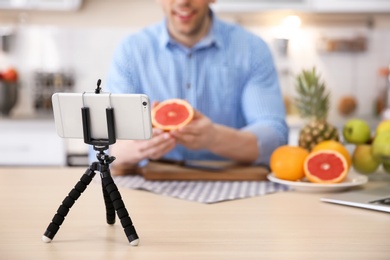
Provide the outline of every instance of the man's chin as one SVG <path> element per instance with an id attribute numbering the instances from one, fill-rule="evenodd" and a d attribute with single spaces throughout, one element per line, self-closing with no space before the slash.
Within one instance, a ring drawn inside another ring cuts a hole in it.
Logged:
<path id="1" fill-rule="evenodd" d="M 192 35 L 194 31 L 193 29 L 188 27 L 180 26 L 181 27 L 176 27 L 175 30 L 178 34 L 187 36 L 191 36 Z"/>

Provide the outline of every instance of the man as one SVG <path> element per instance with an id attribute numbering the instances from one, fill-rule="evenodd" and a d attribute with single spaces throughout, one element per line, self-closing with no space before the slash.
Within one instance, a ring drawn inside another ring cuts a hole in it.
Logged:
<path id="1" fill-rule="evenodd" d="M 209 7 L 213 0 L 158 0 L 167 18 L 163 22 L 149 27 L 124 39 L 115 52 L 107 80 L 106 90 L 112 93 L 145 93 L 152 101 L 156 102 L 171 98 L 181 98 L 187 100 L 196 110 L 194 119 L 188 125 L 169 133 L 154 129 L 151 140 L 119 140 L 110 148 L 110 153 L 117 158 L 113 165 L 134 164 L 160 158 L 202 160 L 231 160 L 241 163 L 268 165 L 271 153 L 279 146 L 287 143 L 288 135 L 288 128 L 285 122 L 285 111 L 271 54 L 265 42 L 261 39 L 238 26 L 223 22 L 216 17 Z"/>

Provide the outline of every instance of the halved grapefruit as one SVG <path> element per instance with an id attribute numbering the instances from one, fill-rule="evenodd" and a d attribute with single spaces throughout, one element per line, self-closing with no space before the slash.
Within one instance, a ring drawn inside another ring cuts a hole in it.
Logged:
<path id="1" fill-rule="evenodd" d="M 348 163 L 345 157 L 339 152 L 332 150 L 318 150 L 320 151 L 311 152 L 305 160 L 304 165 L 304 170 L 306 178 L 311 182 L 316 183 L 329 183 L 329 184 L 342 182 L 346 177 L 348 173 L 349 169 Z"/>
<path id="2" fill-rule="evenodd" d="M 326 140 L 321 142 L 320 142 L 314 146 L 311 152 L 313 152 L 321 150 L 333 150 L 338 152 L 342 154 L 345 158 L 348 164 L 348 167 L 351 167 L 352 163 L 352 160 L 351 155 L 347 149 L 341 142 L 333 140 Z"/>
<path id="3" fill-rule="evenodd" d="M 194 115 L 194 111 L 192 107 L 186 100 L 180 99 L 168 99 L 160 103 L 152 109 L 151 113 L 152 117 L 152 123 L 154 127 L 159 128 L 166 131 L 177 129 L 183 126 L 188 124 L 192 119 Z"/>

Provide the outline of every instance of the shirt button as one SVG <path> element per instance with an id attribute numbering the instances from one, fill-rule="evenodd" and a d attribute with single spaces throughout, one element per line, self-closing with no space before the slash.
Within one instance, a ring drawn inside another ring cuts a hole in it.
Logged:
<path id="1" fill-rule="evenodd" d="M 187 89 L 190 89 L 191 87 L 191 83 L 187 83 L 186 86 Z"/>

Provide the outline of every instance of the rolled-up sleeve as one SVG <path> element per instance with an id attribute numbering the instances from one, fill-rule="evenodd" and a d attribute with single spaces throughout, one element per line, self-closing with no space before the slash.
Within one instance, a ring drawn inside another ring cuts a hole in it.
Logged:
<path id="1" fill-rule="evenodd" d="M 271 154 L 276 148 L 287 143 L 289 130 L 285 118 L 285 109 L 277 75 L 271 54 L 266 46 L 263 46 L 262 51 L 253 62 L 250 75 L 245 86 L 242 97 L 242 108 L 248 125 L 240 130 L 244 131 L 248 131 L 256 135 L 259 152 L 259 156 L 255 162 L 268 165 Z"/>

